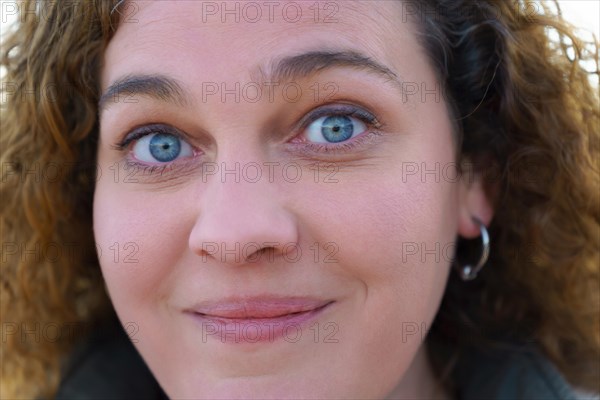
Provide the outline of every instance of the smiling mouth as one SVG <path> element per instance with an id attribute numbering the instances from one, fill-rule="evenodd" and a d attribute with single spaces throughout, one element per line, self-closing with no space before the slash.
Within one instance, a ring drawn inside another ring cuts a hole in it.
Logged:
<path id="1" fill-rule="evenodd" d="M 256 343 L 273 342 L 278 339 L 289 339 L 291 335 L 296 342 L 302 334 L 302 330 L 308 331 L 308 324 L 313 321 L 325 310 L 331 307 L 335 301 L 331 300 L 324 301 L 301 298 L 254 298 L 250 299 L 204 303 L 187 312 L 195 321 L 201 325 L 203 339 L 210 337 L 218 339 L 223 343 Z"/>

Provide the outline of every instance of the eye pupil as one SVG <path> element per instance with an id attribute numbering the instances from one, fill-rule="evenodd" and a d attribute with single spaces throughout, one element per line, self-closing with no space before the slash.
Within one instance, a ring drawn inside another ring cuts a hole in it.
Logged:
<path id="1" fill-rule="evenodd" d="M 352 137 L 354 127 L 351 119 L 346 116 L 332 116 L 327 118 L 323 121 L 321 130 L 324 138 L 328 141 L 333 143 L 347 140 Z"/>
<path id="2" fill-rule="evenodd" d="M 171 134 L 166 134 L 160 133 L 153 136 L 149 144 L 149 149 L 151 154 L 157 161 L 162 162 L 169 162 L 174 160 L 179 154 L 181 150 L 181 145 L 179 139 L 175 136 Z"/>

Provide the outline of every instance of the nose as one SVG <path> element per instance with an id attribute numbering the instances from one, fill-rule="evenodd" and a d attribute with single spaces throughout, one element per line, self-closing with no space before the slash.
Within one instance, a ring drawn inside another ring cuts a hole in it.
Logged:
<path id="1" fill-rule="evenodd" d="M 285 207 L 283 195 L 276 182 L 265 180 L 249 181 L 229 175 L 221 176 L 217 174 L 209 179 L 204 185 L 200 202 L 200 211 L 190 234 L 189 245 L 191 250 L 205 261 L 210 260 L 225 265 L 242 265 L 255 261 L 266 252 L 272 252 L 269 257 L 285 255 L 286 251 L 295 248 L 298 241 L 297 225 L 293 214 Z"/>

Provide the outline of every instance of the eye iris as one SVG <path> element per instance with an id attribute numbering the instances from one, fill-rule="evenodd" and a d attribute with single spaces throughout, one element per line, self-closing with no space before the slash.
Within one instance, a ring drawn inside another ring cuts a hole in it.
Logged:
<path id="1" fill-rule="evenodd" d="M 173 160 L 180 154 L 181 150 L 181 145 L 178 138 L 170 134 L 155 134 L 150 141 L 149 145 L 149 149 L 152 156 L 157 160 L 161 162 L 168 162 Z"/>
<path id="2" fill-rule="evenodd" d="M 354 129 L 351 119 L 345 116 L 333 116 L 326 118 L 323 122 L 321 130 L 324 137 L 327 141 L 335 143 L 343 141 L 348 139 L 352 136 Z"/>

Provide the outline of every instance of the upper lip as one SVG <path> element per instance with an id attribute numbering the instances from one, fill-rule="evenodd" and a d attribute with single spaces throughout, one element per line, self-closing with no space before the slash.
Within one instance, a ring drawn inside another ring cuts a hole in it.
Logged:
<path id="1" fill-rule="evenodd" d="M 325 306 L 333 301 L 307 297 L 289 297 L 267 296 L 257 296 L 255 297 L 240 297 L 230 298 L 213 301 L 204 301 L 197 304 L 186 311 L 210 317 L 237 319 L 245 319 L 274 318 L 296 313 L 311 311 Z"/>

